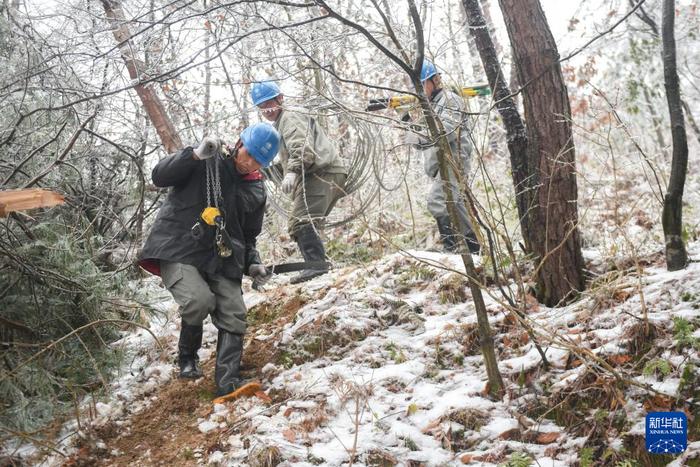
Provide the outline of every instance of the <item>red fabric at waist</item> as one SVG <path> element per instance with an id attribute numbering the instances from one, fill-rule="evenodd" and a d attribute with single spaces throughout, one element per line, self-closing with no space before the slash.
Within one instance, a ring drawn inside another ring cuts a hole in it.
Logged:
<path id="1" fill-rule="evenodd" d="M 260 171 L 256 169 L 256 171 L 250 173 L 244 176 L 243 175 L 243 180 L 250 181 L 261 180 L 263 177 Z"/>
<path id="2" fill-rule="evenodd" d="M 152 274 L 159 276 L 161 275 L 160 268 L 160 261 L 156 259 L 146 258 L 148 259 L 143 259 L 138 261 L 139 266 L 140 266 L 145 270 Z"/>

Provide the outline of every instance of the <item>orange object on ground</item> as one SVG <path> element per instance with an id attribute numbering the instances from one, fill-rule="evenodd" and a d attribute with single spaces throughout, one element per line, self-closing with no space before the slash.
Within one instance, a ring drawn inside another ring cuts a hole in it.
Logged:
<path id="1" fill-rule="evenodd" d="M 218 404 L 223 403 L 229 401 L 235 400 L 242 397 L 250 397 L 256 394 L 257 392 L 262 391 L 262 387 L 260 383 L 256 381 L 248 383 L 242 386 L 236 390 L 226 395 L 215 398 L 213 401 L 214 404 Z"/>
<path id="2" fill-rule="evenodd" d="M 41 189 L 22 189 L 18 190 L 12 190 L 0 191 L 0 217 L 5 217 L 12 212 L 44 207 L 48 207 L 63 204 L 65 198 L 61 194 Z"/>
<path id="3" fill-rule="evenodd" d="M 254 395 L 264 403 L 267 404 L 271 404 L 272 400 L 264 391 L 260 390 L 261 391 L 257 391 Z"/>

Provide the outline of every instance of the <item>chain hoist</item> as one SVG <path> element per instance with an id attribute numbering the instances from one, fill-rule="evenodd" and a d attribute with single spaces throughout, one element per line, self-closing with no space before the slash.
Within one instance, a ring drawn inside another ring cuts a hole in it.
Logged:
<path id="1" fill-rule="evenodd" d="M 220 203 L 224 204 L 221 192 L 220 169 L 221 148 L 217 141 L 216 152 L 214 156 L 206 159 L 206 193 L 207 205 L 200 215 L 200 219 L 194 224 L 191 230 L 194 238 L 198 239 L 202 237 L 204 233 L 203 227 L 201 221 L 208 225 L 216 228 L 215 239 L 218 255 L 224 258 L 231 256 L 233 252 L 232 247 L 233 243 L 226 229 L 226 225 L 224 216 L 220 208 Z"/>

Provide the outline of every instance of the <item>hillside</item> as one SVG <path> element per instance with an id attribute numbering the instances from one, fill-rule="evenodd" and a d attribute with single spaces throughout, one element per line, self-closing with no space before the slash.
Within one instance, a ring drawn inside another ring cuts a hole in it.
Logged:
<path id="1" fill-rule="evenodd" d="M 208 323 L 202 352 L 206 377 L 193 382 L 178 380 L 174 363 L 177 323 L 174 303 L 162 301 L 163 316 L 148 323 L 165 347 L 160 351 L 146 331 L 128 333 L 116 344 L 128 352 L 127 365 L 104 399 L 91 401 L 83 412 L 80 425 L 68 424 L 61 455 L 54 453 L 42 462 L 47 465 L 374 465 L 592 465 L 593 459 L 608 465 L 697 465 L 700 461 L 700 432 L 697 417 L 697 365 L 700 346 L 700 242 L 689 248 L 694 262 L 685 270 L 668 274 L 659 255 L 641 259 L 644 274 L 638 278 L 632 271 L 605 270 L 591 251 L 587 255 L 588 266 L 598 274 L 592 288 L 576 304 L 555 310 L 532 303 L 527 317 L 552 367 L 545 371 L 537 350 L 515 318 L 501 304 L 498 289 L 490 288 L 486 301 L 497 345 L 499 367 L 509 387 L 503 401 L 485 397 L 486 379 L 476 333 L 474 311 L 463 278 L 449 269 L 459 270 L 458 256 L 418 251 L 392 254 L 363 268 L 346 267 L 301 286 L 285 286 L 285 277 L 276 277 L 265 293 L 246 292 L 250 324 L 244 359 L 247 376 L 263 381 L 266 395 L 212 406 L 215 329 Z M 678 458 L 646 454 L 644 443 L 644 416 L 649 410 L 685 410 L 692 422 L 688 451 Z M 164 296 L 156 280 L 149 281 L 153 294 Z"/>

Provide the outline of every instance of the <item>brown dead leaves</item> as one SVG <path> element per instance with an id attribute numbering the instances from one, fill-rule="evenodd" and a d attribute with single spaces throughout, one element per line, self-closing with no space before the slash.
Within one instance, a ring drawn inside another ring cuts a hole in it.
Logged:
<path id="1" fill-rule="evenodd" d="M 296 443 L 298 439 L 302 439 L 304 443 L 309 442 L 309 435 L 328 420 L 328 414 L 325 408 L 325 401 L 319 401 L 312 407 L 287 407 L 283 413 L 284 417 L 291 420 L 295 419 L 286 429 L 282 431 L 282 435 L 289 443 Z"/>
<path id="2" fill-rule="evenodd" d="M 499 438 L 503 440 L 508 440 L 539 444 L 550 444 L 556 442 L 562 433 L 556 432 L 540 432 L 532 430 L 523 431 L 517 427 L 506 431 L 500 434 Z"/>

